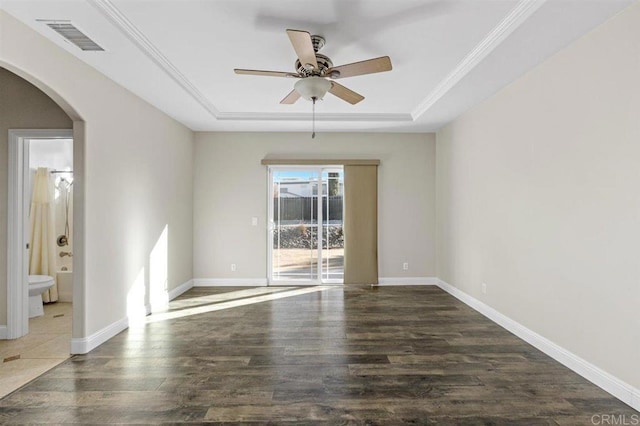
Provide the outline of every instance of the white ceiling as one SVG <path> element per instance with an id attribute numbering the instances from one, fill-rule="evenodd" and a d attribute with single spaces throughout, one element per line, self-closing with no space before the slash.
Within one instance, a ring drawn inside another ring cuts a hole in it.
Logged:
<path id="1" fill-rule="evenodd" d="M 234 67 L 293 72 L 296 57 L 285 32 L 287 28 L 306 30 L 325 37 L 327 45 L 320 51 L 339 65 L 386 55 L 391 56 L 393 71 L 343 79 L 339 82 L 365 96 L 365 100 L 354 106 L 328 94 L 317 107 L 317 129 L 321 131 L 391 131 L 406 132 L 433 131 L 497 91 L 542 61 L 630 4 L 633 0 L 317 0 L 43 0 L 3 0 L 1 7 L 63 48 L 194 130 L 241 131 L 297 131 L 310 129 L 311 103 L 302 99 L 292 106 L 278 103 L 293 87 L 294 79 L 237 75 L 233 73 Z M 69 20 L 107 51 L 103 52 L 82 52 L 40 21 L 44 20 Z"/>

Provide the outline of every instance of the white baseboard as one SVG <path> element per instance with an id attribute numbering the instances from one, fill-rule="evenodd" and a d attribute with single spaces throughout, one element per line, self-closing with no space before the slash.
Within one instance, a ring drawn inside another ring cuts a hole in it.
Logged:
<path id="1" fill-rule="evenodd" d="M 439 280 L 435 277 L 381 277 L 378 281 L 378 285 L 383 286 L 398 286 L 421 285 L 437 285 Z"/>
<path id="2" fill-rule="evenodd" d="M 436 284 L 442 289 L 488 318 L 546 354 L 633 408 L 640 411 L 640 390 L 619 379 L 531 330 L 457 288 L 439 279 Z"/>
<path id="3" fill-rule="evenodd" d="M 196 287 L 227 286 L 238 286 L 236 287 L 249 286 L 253 287 L 258 286 L 267 286 L 267 278 L 194 278 L 193 281 L 193 286 Z"/>
<path id="4" fill-rule="evenodd" d="M 435 277 L 384 277 L 379 279 L 379 285 L 383 286 L 418 285 L 437 285 L 445 291 L 488 318 L 601 388 L 633 408 L 640 411 L 640 390 L 619 379 L 531 330 L 457 288 Z M 128 318 L 117 321 L 85 338 L 72 338 L 71 343 L 71 354 L 83 354 L 89 352 L 116 335 L 128 327 Z M 199 278 L 188 281 L 169 292 L 170 301 L 193 287 L 216 286 L 267 286 L 267 278 Z M 0 339 L 6 339 L 7 333 L 7 326 L 0 326 Z"/>
<path id="5" fill-rule="evenodd" d="M 634 408 L 635 410 L 640 411 L 640 390 L 636 388 L 632 391 L 631 403 L 630 406 Z"/>
<path id="6" fill-rule="evenodd" d="M 0 325 L 0 339 L 7 339 L 8 333 L 8 329 L 6 325 L 2 325 L 1 327 Z"/>
<path id="7" fill-rule="evenodd" d="M 71 354 L 82 354 L 87 353 L 121 332 L 129 327 L 129 318 L 124 318 L 85 338 L 71 338 Z M 167 293 L 170 301 L 193 287 L 193 280 L 189 280 Z M 148 304 L 145 307 L 146 316 L 152 312 L 152 308 L 158 308 Z M 6 326 L 0 326 L 0 338 L 2 338 L 2 327 L 4 327 L 6 339 Z"/>
<path id="8" fill-rule="evenodd" d="M 159 299 L 150 304 L 146 306 L 146 315 L 153 313 L 159 312 L 163 312 L 167 310 L 169 305 L 169 302 L 179 296 L 193 287 L 193 280 L 189 280 L 170 291 L 166 292 L 166 298 Z"/>
<path id="9" fill-rule="evenodd" d="M 192 279 L 188 281 L 169 291 L 168 294 L 168 300 L 172 300 L 176 298 L 190 289 L 194 286 L 194 280 Z"/>
<path id="10" fill-rule="evenodd" d="M 268 282 L 266 278 L 194 278 L 192 286 L 195 287 L 220 286 L 267 286 Z M 395 285 L 399 286 L 414 285 L 437 285 L 438 281 L 436 277 L 380 277 L 378 285 L 385 286 L 391 286 Z"/>
<path id="11" fill-rule="evenodd" d="M 128 328 L 129 323 L 128 318 L 123 318 L 109 325 L 87 337 L 83 338 L 71 338 L 71 354 L 83 354 L 87 353 L 121 332 Z"/>

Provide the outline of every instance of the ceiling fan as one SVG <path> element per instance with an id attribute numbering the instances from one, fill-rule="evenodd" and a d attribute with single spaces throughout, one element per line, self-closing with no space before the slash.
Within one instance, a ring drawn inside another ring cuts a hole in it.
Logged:
<path id="1" fill-rule="evenodd" d="M 298 58 L 295 63 L 295 72 L 287 72 L 241 69 L 233 69 L 236 74 L 295 78 L 299 79 L 295 84 L 293 90 L 279 102 L 283 104 L 293 104 L 301 97 L 314 102 L 323 99 L 324 95 L 328 92 L 351 104 L 356 104 L 365 98 L 361 95 L 332 80 L 361 75 L 388 71 L 392 69 L 390 58 L 386 56 L 334 67 L 330 58 L 317 52 L 325 45 L 325 39 L 317 35 L 312 35 L 306 31 L 287 29 L 287 33 Z"/>

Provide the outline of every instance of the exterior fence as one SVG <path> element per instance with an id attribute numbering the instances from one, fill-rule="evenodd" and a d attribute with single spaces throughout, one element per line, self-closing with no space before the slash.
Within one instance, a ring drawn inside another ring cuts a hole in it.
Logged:
<path id="1" fill-rule="evenodd" d="M 273 200 L 274 205 L 273 214 L 275 222 L 308 223 L 317 223 L 317 205 L 319 197 L 275 197 Z M 336 221 L 342 222 L 343 218 L 343 196 L 323 196 L 322 201 L 323 223 L 330 223 Z"/>

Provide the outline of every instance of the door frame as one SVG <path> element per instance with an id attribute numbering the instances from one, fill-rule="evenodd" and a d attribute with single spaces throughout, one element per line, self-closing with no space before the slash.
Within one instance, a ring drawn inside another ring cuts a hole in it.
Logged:
<path id="1" fill-rule="evenodd" d="M 11 339 L 22 337 L 28 333 L 29 317 L 29 301 L 27 280 L 28 272 L 28 267 L 27 229 L 30 199 L 29 188 L 29 139 L 74 139 L 73 130 L 63 129 L 16 129 L 9 130 L 8 147 L 8 197 L 7 262 L 7 334 L 6 338 Z"/>
<path id="2" fill-rule="evenodd" d="M 280 286 L 285 285 L 344 285 L 340 280 L 333 279 L 322 281 L 322 273 L 323 263 L 321 237 L 322 239 L 323 225 L 322 196 L 323 192 L 322 179 L 322 172 L 326 169 L 343 169 L 343 165 L 268 165 L 267 187 L 267 251 L 267 286 L 276 285 Z M 301 280 L 287 280 L 285 281 L 273 279 L 273 256 L 274 252 L 273 243 L 273 234 L 275 227 L 273 220 L 274 208 L 273 199 L 274 195 L 273 174 L 274 170 L 290 170 L 313 171 L 317 172 L 318 180 L 317 222 L 318 235 L 317 252 L 317 267 L 318 275 L 317 279 Z"/>

